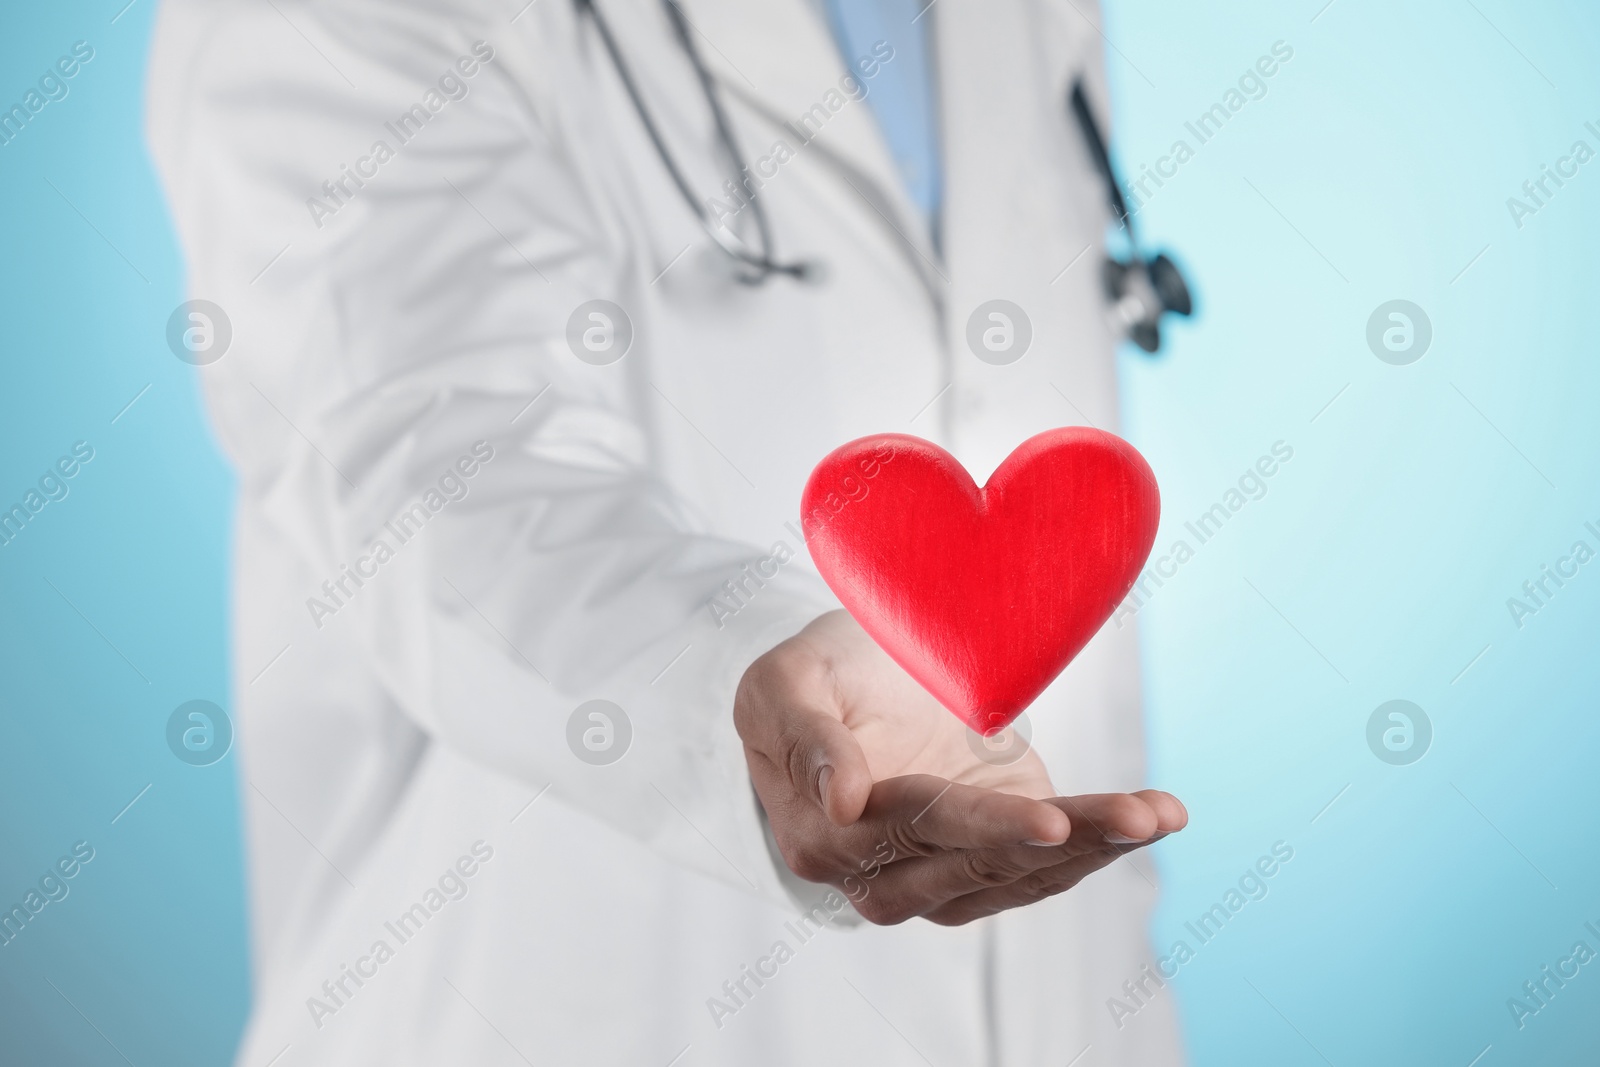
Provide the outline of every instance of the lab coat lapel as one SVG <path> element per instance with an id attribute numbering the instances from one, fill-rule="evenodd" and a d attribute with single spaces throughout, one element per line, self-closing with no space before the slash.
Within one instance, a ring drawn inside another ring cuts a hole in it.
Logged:
<path id="1" fill-rule="evenodd" d="M 1085 32 L 1048 14 L 1041 3 L 993 3 L 986 0 L 940 0 L 936 6 L 945 189 L 945 232 L 948 261 L 964 278 L 999 289 L 1047 287 L 1070 258 L 1084 247 L 1084 231 L 1100 232 L 1106 221 L 1105 196 L 1095 175 L 1086 169 L 1082 142 L 1065 109 L 1074 60 Z"/>
<path id="2" fill-rule="evenodd" d="M 949 282 L 946 328 L 953 355 L 953 387 L 943 402 L 958 455 L 981 481 L 1022 438 L 1051 426 L 1088 423 L 1112 430 L 1116 423 L 1115 387 L 1110 362 L 1102 356 L 1108 340 L 1098 275 L 1107 215 L 1104 190 L 1064 106 L 1074 71 L 1084 71 L 1093 97 L 1103 101 L 1098 62 L 1099 40 L 1087 19 L 1037 2 L 994 3 L 989 0 L 937 0 L 945 195 L 943 245 Z M 1032 335 L 1030 346 L 1017 361 L 996 366 L 972 352 L 967 330 L 975 312 L 987 324 L 987 303 L 1008 300 L 1026 313 Z"/>
<path id="3" fill-rule="evenodd" d="M 848 71 L 820 9 L 809 0 L 677 0 L 697 32 L 701 55 L 736 108 L 743 107 L 775 137 L 827 164 L 847 186 L 842 190 L 858 209 L 875 213 L 898 232 L 921 273 L 936 273 L 937 258 L 927 222 L 906 193 L 867 99 L 852 99 L 840 86 Z M 825 122 L 804 119 L 819 107 L 826 110 Z M 752 156 L 769 142 L 753 142 L 744 148 Z M 871 79 L 860 79 L 870 95 Z"/>

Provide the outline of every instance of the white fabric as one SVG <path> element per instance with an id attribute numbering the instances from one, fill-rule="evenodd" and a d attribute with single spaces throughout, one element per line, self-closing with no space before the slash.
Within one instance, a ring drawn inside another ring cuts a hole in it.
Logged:
<path id="1" fill-rule="evenodd" d="M 689 0 L 684 5 L 752 160 L 781 138 L 797 150 L 762 191 L 782 255 L 825 260 L 827 284 L 738 286 L 677 197 L 592 30 L 568 0 L 166 0 L 149 64 L 149 136 L 188 260 L 190 295 L 221 304 L 233 323 L 232 348 L 201 377 L 217 434 L 239 470 L 234 628 L 238 756 L 249 846 L 255 1004 L 238 1062 L 249 1067 L 324 1064 L 1058 1064 L 1178 1063 L 1170 989 L 1118 1030 L 1105 1005 L 1150 957 L 1145 926 L 1155 893 L 1148 859 L 1119 862 L 1064 897 L 973 926 L 828 929 L 802 942 L 789 928 L 799 911 L 772 859 L 729 716 L 734 684 L 748 661 L 835 603 L 801 552 L 722 629 L 707 605 L 721 583 L 786 541 L 808 469 L 832 447 L 867 432 L 908 431 L 943 442 L 981 479 L 1029 433 L 1085 420 L 1116 427 L 1115 373 L 1096 278 L 1103 195 L 1062 105 L 1073 70 L 1101 84 L 1093 9 L 1047 0 L 939 0 L 934 19 L 946 181 L 943 260 L 936 258 L 863 102 L 846 100 L 809 145 L 771 119 L 796 119 L 840 84 L 842 61 L 808 0 Z M 1126 629 L 1103 632 L 1030 713 L 1037 743 L 1063 793 L 1143 786 L 1135 646 Z M 709 197 L 723 182 L 706 105 L 656 0 L 601 0 L 676 154 Z M 966 317 L 997 296 L 1025 307 L 1035 331 L 1030 353 L 1010 367 L 982 364 L 965 347 Z M 610 367 L 580 363 L 565 342 L 569 314 L 595 297 L 624 306 L 636 332 L 629 354 Z M 590 767 L 567 748 L 567 716 L 593 697 L 624 707 L 636 730 L 631 750 L 614 766 Z M 479 442 L 494 454 L 403 546 L 385 528 Z M 494 53 L 403 147 L 386 129 L 480 41 Z M 714 1021 L 707 1002 L 783 939 L 796 953 L 731 1016 Z M 383 139 L 398 152 L 318 226 L 307 203 Z M 317 625 L 307 604 L 378 538 L 395 553 Z M 416 903 L 441 905 L 404 944 L 384 926 Z M 333 1001 L 345 965 L 371 974 Z"/>

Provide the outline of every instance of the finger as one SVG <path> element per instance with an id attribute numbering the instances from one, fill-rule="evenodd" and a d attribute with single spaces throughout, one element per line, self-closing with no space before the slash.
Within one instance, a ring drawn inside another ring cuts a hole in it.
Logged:
<path id="1" fill-rule="evenodd" d="M 1037 839 L 1023 846 L 979 848 L 953 848 L 903 863 L 895 871 L 895 882 L 904 882 L 932 898 L 949 899 L 969 892 L 1008 884 L 1036 871 L 1059 865 L 1077 856 L 1103 850 L 1115 855 L 1157 840 L 1184 827 L 1187 815 L 1174 797 L 1154 790 L 1136 794 L 1111 794 L 1052 799 L 1046 803 L 1072 811 L 1078 818 L 1068 839 L 1057 845 L 1039 848 Z"/>
<path id="2" fill-rule="evenodd" d="M 932 775 L 915 775 L 886 780 L 874 787 L 861 818 L 846 827 L 833 824 L 813 801 L 791 790 L 784 772 L 760 753 L 752 753 L 749 766 L 786 864 L 802 879 L 834 885 L 856 902 L 875 892 L 876 880 L 886 871 L 911 859 L 958 849 L 986 852 L 1005 846 L 1040 852 L 1053 851 L 1016 843 L 1022 840 L 1067 839 L 1071 833 L 1071 821 L 1051 804 L 976 787 L 956 785 Z M 957 893 L 971 891 L 973 883 L 959 884 L 938 897 L 895 889 L 895 917 L 878 910 L 866 916 L 874 922 L 901 922 Z M 879 893 L 874 908 L 884 899 Z"/>
<path id="3" fill-rule="evenodd" d="M 1112 863 L 1125 851 L 1144 845 L 1101 849 L 1077 855 L 1061 863 L 1032 872 L 1006 885 L 978 890 L 949 900 L 925 912 L 923 917 L 940 925 L 962 925 L 980 918 L 1039 902 L 1073 888 L 1086 877 Z"/>
<path id="4" fill-rule="evenodd" d="M 1062 847 L 1038 847 L 1027 844 L 996 848 L 941 850 L 928 855 L 911 857 L 883 867 L 865 888 L 872 898 L 871 908 L 865 911 L 858 900 L 857 909 L 874 922 L 894 921 L 931 913 L 954 900 L 982 890 L 1005 887 L 1033 873 L 1063 864 Z"/>
<path id="5" fill-rule="evenodd" d="M 1076 820 L 1069 835 L 1041 848 L 1042 838 L 1024 838 L 1034 844 L 1019 844 L 1015 837 L 988 845 L 942 843 L 941 850 L 905 860 L 884 872 L 879 890 L 899 910 L 916 908 L 919 913 L 973 892 L 1006 886 L 1036 872 L 1055 867 L 1084 854 L 1106 850 L 1109 860 L 1132 847 L 1136 840 L 1149 840 L 1160 835 L 1163 815 L 1157 812 L 1154 804 L 1176 800 L 1154 792 L 1150 795 L 1112 794 L 1050 799 L 1042 804 L 1071 812 Z M 1169 822 L 1177 822 L 1174 812 L 1164 813 Z"/>
<path id="6" fill-rule="evenodd" d="M 1053 804 L 950 782 L 928 775 L 911 775 L 878 783 L 861 821 L 847 832 L 879 835 L 872 861 L 834 885 L 843 890 L 863 917 L 878 925 L 896 924 L 926 913 L 978 888 L 1004 885 L 1039 867 L 1060 862 L 1059 845 L 1047 847 L 1018 843 L 1053 837 L 1063 842 L 1072 836 L 1072 825 Z"/>
<path id="7" fill-rule="evenodd" d="M 1055 846 L 1068 840 L 1072 831 L 1072 819 L 1051 802 L 948 781 L 940 777 L 918 774 L 893 778 L 874 784 L 862 818 L 878 829 L 891 844 L 901 845 L 903 854 L 924 855 L 936 850 L 1002 848 L 1034 841 Z"/>
<path id="8" fill-rule="evenodd" d="M 1105 853 L 1092 864 L 1101 865 L 1138 846 L 1129 841 L 1142 835 L 1147 843 L 1182 827 L 1185 814 L 1176 799 L 1161 793 L 1095 795 L 1038 802 L 1045 808 L 1075 808 L 1083 821 L 1062 828 L 1069 831 L 1044 848 L 1046 834 L 1017 841 L 1019 831 L 1037 812 L 1026 798 L 947 783 L 927 776 L 909 776 L 880 783 L 858 830 L 882 824 L 886 839 L 897 843 L 869 889 L 876 896 L 869 919 L 894 922 L 939 908 L 949 901 L 986 889 L 997 889 L 1055 867 L 1063 875 L 1073 869 L 1062 865 L 1081 856 Z M 895 818 L 904 819 L 912 806 L 920 810 L 908 827 L 897 827 Z M 984 822 L 999 813 L 998 823 Z"/>
<path id="9" fill-rule="evenodd" d="M 1066 812 L 1080 828 L 1091 831 L 1101 840 L 1112 845 L 1128 845 L 1147 841 L 1157 833 L 1175 832 L 1187 824 L 1187 815 L 1181 804 L 1168 794 L 1152 789 L 1133 794 L 1115 793 L 1052 798 L 1048 802 Z"/>
<path id="10" fill-rule="evenodd" d="M 1080 818 L 1070 839 L 1062 848 L 1037 850 L 1048 861 L 1006 883 L 983 888 L 952 898 L 924 914 L 928 920 L 952 926 L 1002 911 L 1031 904 L 1070 889 L 1087 876 L 1125 854 L 1154 843 L 1185 827 L 1188 813 L 1175 797 L 1160 791 L 1148 790 L 1135 794 L 1108 794 L 1056 799 Z M 987 860 L 987 867 L 1029 865 L 1027 855 Z M 1142 840 L 1129 841 L 1144 833 Z"/>
<path id="11" fill-rule="evenodd" d="M 747 747 L 766 759 L 787 781 L 792 790 L 818 806 L 835 826 L 848 826 L 859 818 L 870 793 L 873 780 L 863 751 L 832 703 L 825 665 L 789 660 L 778 666 L 753 666 L 741 685 L 749 685 L 752 696 L 736 702 L 736 724 Z"/>
<path id="12" fill-rule="evenodd" d="M 1177 832 L 1185 828 L 1188 822 L 1188 813 L 1186 808 L 1178 798 L 1169 793 L 1158 790 L 1142 790 L 1134 794 L 1145 800 L 1157 814 L 1159 832 L 1163 834 Z"/>

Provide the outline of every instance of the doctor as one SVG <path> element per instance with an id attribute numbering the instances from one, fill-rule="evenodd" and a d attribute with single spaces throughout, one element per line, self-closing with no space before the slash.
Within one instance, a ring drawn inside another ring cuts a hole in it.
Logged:
<path id="1" fill-rule="evenodd" d="M 1118 424 L 1111 333 L 1097 275 L 1105 190 L 1063 104 L 1075 78 L 1104 100 L 1095 12 L 1059 0 L 898 2 L 662 0 L 416 0 L 166 0 L 150 61 L 149 135 L 190 266 L 190 294 L 229 322 L 232 343 L 198 367 L 218 435 L 237 466 L 234 705 L 249 857 L 255 1002 L 239 1064 L 1177 1064 L 1174 1004 L 1146 939 L 1156 877 L 1138 847 L 1184 826 L 1182 805 L 1143 786 L 1136 650 L 1129 628 L 1101 633 L 1028 713 L 1033 747 L 986 748 L 875 649 L 816 578 L 795 530 L 800 489 L 814 461 L 849 438 L 896 429 L 940 441 L 981 480 L 1026 436 L 1063 423 Z"/>

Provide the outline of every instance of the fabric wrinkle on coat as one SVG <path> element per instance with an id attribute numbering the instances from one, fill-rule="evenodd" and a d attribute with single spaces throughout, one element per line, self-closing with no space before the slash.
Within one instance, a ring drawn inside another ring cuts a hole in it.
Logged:
<path id="1" fill-rule="evenodd" d="M 728 276 L 660 166 L 592 30 L 566 2 L 511 9 L 483 0 L 259 5 L 252 0 L 166 0 L 158 16 L 147 94 L 149 138 L 186 257 L 191 295 L 219 303 L 234 324 L 233 348 L 199 374 L 215 431 L 238 473 L 232 639 L 255 1001 L 237 1063 L 329 1065 L 544 1062 L 922 1063 L 897 1030 L 949 1063 L 1066 1063 L 1092 1043 L 1096 1063 L 1160 1067 L 1181 1062 L 1170 989 L 1118 1028 L 1105 1005 L 1151 958 L 1146 926 L 1156 895 L 1148 857 L 1115 863 L 1060 898 L 958 929 L 923 923 L 815 931 L 802 919 L 823 893 L 790 877 L 773 856 L 729 712 L 738 676 L 754 657 L 834 606 L 791 529 L 810 467 L 837 444 L 872 432 L 910 432 L 948 447 L 980 481 L 1026 436 L 1060 424 L 1118 425 L 1113 347 L 1094 271 L 1073 261 L 1104 236 L 1103 191 L 1061 103 L 1075 72 L 1103 87 L 1099 37 L 1076 12 L 1049 4 L 941 0 L 933 9 L 944 167 L 938 251 L 864 100 L 827 106 L 846 71 L 811 0 L 683 0 L 753 161 L 790 149 L 761 187 L 780 255 L 824 259 L 826 284 L 742 286 Z M 1134 630 L 1107 626 L 1029 712 L 1035 743 L 1063 794 L 1145 786 Z M 726 198 L 704 100 L 655 0 L 601 0 L 695 188 Z M 1032 347 L 1007 367 L 977 359 L 965 340 L 973 311 L 999 297 L 1027 311 Z M 569 719 L 591 699 L 624 709 L 633 735 L 622 759 L 596 766 L 568 744 Z M 627 351 L 609 362 L 583 346 L 592 301 L 623 310 Z M 782 543 L 793 556 L 721 617 L 710 601 Z M 791 956 L 738 1003 L 724 990 L 781 942 Z M 828 117 L 802 141 L 794 124 L 820 103 Z"/>

